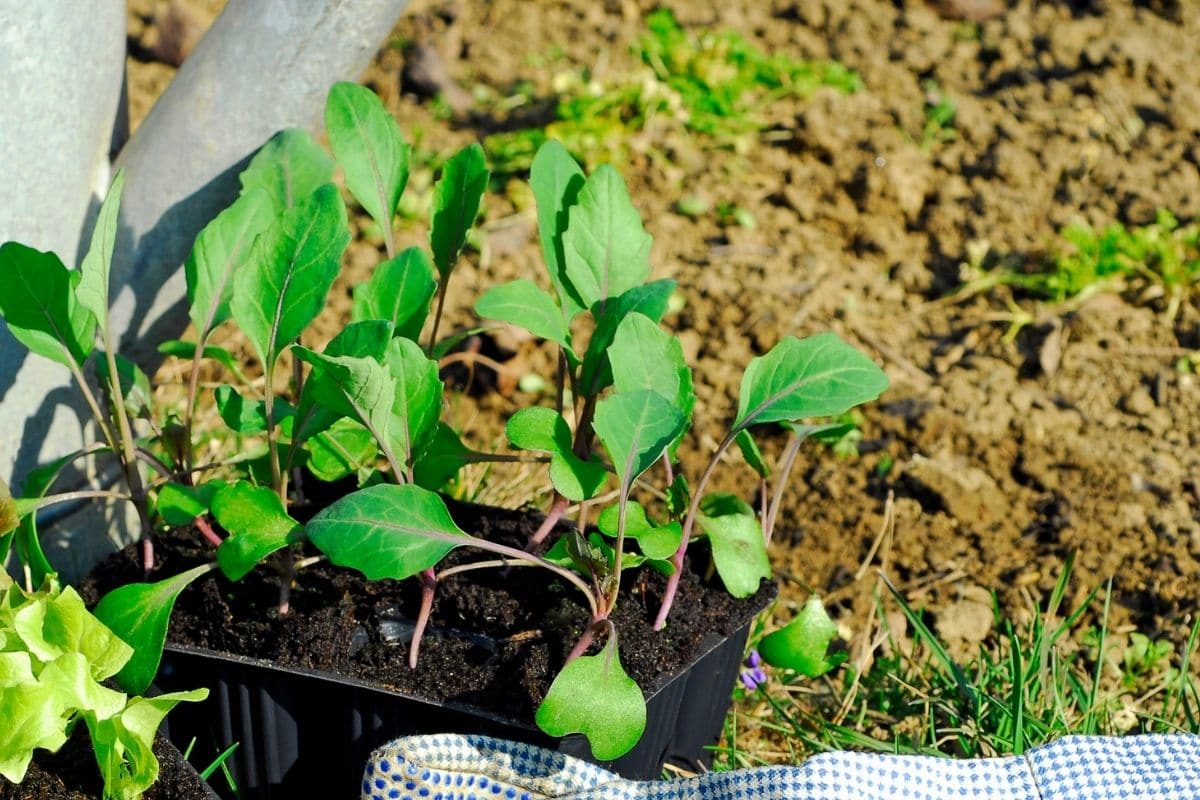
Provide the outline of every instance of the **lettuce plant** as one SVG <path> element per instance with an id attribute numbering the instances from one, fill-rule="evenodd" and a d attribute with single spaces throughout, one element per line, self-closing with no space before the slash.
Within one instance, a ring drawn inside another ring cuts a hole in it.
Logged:
<path id="1" fill-rule="evenodd" d="M 0 720 L 0 776 L 18 785 L 24 778 L 36 750 L 58 751 L 78 724 L 86 725 L 104 787 L 105 798 L 136 800 L 158 779 L 159 764 L 151 748 L 158 728 L 166 714 L 179 702 L 204 700 L 208 693 L 205 689 L 156 696 L 152 698 L 128 696 L 102 683 L 116 674 L 131 657 L 133 650 L 87 611 L 81 598 L 69 587 L 63 588 L 51 577 L 38 592 L 28 592 L 15 585 L 5 572 L 0 571 Z"/>

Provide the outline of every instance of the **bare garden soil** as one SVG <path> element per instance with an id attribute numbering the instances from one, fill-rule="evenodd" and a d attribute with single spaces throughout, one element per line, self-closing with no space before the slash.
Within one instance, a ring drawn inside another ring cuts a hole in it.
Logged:
<path id="1" fill-rule="evenodd" d="M 896 534 L 875 560 L 953 645 L 967 647 L 989 635 L 988 592 L 1018 618 L 1048 595 L 1069 553 L 1077 554 L 1067 604 L 1112 580 L 1114 628 L 1182 642 L 1200 604 L 1200 379 L 1175 368 L 1177 359 L 1200 346 L 1200 310 L 1193 295 L 1170 320 L 1152 291 L 1100 296 L 1065 313 L 998 291 L 951 298 L 973 242 L 1034 265 L 1067 222 L 1147 224 L 1161 207 L 1188 221 L 1200 215 L 1200 19 L 1185 3 L 1108 1 L 979 3 L 873 0 L 665 1 L 684 25 L 736 30 L 767 50 L 800 58 L 835 58 L 861 74 L 866 89 L 849 96 L 829 90 L 772 104 L 765 133 L 715 150 L 701 137 L 668 127 L 633 135 L 621 170 L 654 238 L 655 276 L 678 279 L 686 302 L 665 324 L 679 333 L 695 373 L 699 398 L 695 430 L 682 449 L 686 474 L 697 476 L 735 409 L 739 376 L 746 363 L 782 337 L 832 329 L 874 355 L 887 369 L 893 388 L 863 412 L 860 456 L 843 460 L 821 446 L 803 453 L 772 551 L 788 599 L 802 601 L 813 589 L 827 596 L 847 640 L 867 630 L 873 578 L 854 579 L 881 530 L 887 496 L 895 494 Z M 416 0 L 365 79 L 388 102 L 417 148 L 448 150 L 516 122 L 490 111 L 444 118 L 401 77 L 412 42 L 434 48 L 458 87 L 503 95 L 527 80 L 537 103 L 552 105 L 555 74 L 586 66 L 601 83 L 639 68 L 629 49 L 656 3 L 499 0 L 488 3 Z M 453 276 L 447 320 L 461 328 L 476 324 L 471 307 L 482 290 L 502 280 L 542 275 L 530 204 L 516 191 L 488 197 L 480 251 Z M 489 390 L 454 399 L 446 416 L 478 448 L 501 446 L 503 421 L 517 408 L 540 399 L 493 375 Z M 317 570 L 303 580 L 324 614 L 354 609 L 336 624 L 339 659 L 393 589 L 381 587 L 362 604 L 328 603 L 344 590 L 338 576 Z M 349 291 L 382 257 L 379 243 L 358 236 L 321 328 L 328 338 L 348 318 Z M 954 140 L 921 145 L 928 79 L 935 80 L 957 106 Z M 516 371 L 552 375 L 553 361 L 544 346 L 509 335 L 489 344 Z M 674 210 L 685 195 L 742 206 L 754 220 L 753 228 Z M 540 489 L 539 474 L 495 470 L 483 490 Z M 731 465 L 714 489 L 754 492 L 748 473 Z M 481 609 L 465 594 L 439 624 L 459 626 Z M 518 600 L 506 600 L 505 630 L 515 637 L 529 630 Z M 1005 339 L 1013 301 L 1035 317 L 1012 342 Z M 992 5 L 1001 13 L 981 23 L 963 19 L 962 9 Z M 228 619 L 211 618 L 201 634 L 218 644 Z M 458 671 L 491 654 L 477 651 L 441 668 Z M 418 220 L 400 244 L 423 244 L 427 230 Z M 559 657 L 563 641 L 541 639 L 545 660 Z M 131 62 L 131 87 L 137 88 L 151 65 Z M 213 608 L 234 603 L 210 580 Z M 764 450 L 778 452 L 781 436 L 764 430 Z M 265 583 L 244 601 L 266 607 Z M 629 646 L 623 657 L 656 659 Z M 380 670 L 400 659 L 378 656 Z"/>
<path id="2" fill-rule="evenodd" d="M 178 598 L 167 639 L 172 642 L 362 679 L 417 697 L 472 706 L 521 721 L 531 721 L 535 710 L 590 617 L 582 594 L 548 573 L 533 568 L 491 569 L 452 576 L 440 582 L 429 627 L 422 640 L 418 670 L 407 667 L 412 626 L 421 602 L 416 581 L 365 581 L 358 573 L 323 562 L 302 570 L 292 593 L 290 614 L 278 616 L 278 576 L 259 568 L 236 586 L 215 572 L 200 579 Z M 666 631 L 651 630 L 666 579 L 651 570 L 641 570 L 624 581 L 622 597 L 612 618 L 618 630 L 621 659 L 627 671 L 647 693 L 741 627 L 768 602 L 774 591 L 766 582 L 756 596 L 738 602 L 702 574 L 708 560 L 699 546 L 689 560 L 701 570 L 687 569 Z M 521 548 L 537 528 L 541 516 L 486 508 L 474 504 L 450 503 L 452 516 L 462 529 L 478 536 Z M 157 576 L 166 577 L 213 559 L 212 548 L 188 530 L 156 538 Z M 98 567 L 79 589 L 85 600 L 93 601 L 113 587 L 142 579 L 137 545 L 131 545 Z M 488 557 L 461 547 L 442 563 L 449 566 Z"/>

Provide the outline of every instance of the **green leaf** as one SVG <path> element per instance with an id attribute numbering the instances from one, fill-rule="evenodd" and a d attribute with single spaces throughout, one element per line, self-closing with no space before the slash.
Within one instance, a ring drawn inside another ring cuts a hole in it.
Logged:
<path id="1" fill-rule="evenodd" d="M 114 353 L 114 359 L 116 364 L 123 402 L 126 410 L 130 416 L 149 418 L 153 399 L 153 395 L 148 376 L 138 365 L 119 353 Z M 99 359 L 96 364 L 96 375 L 107 386 L 111 385 L 110 373 L 107 359 Z"/>
<path id="2" fill-rule="evenodd" d="M 414 465 L 413 481 L 417 485 L 433 491 L 441 489 L 467 464 L 471 462 L 475 452 L 464 445 L 458 433 L 446 424 L 439 422 L 434 433 L 424 451 Z"/>
<path id="3" fill-rule="evenodd" d="M 601 463 L 576 457 L 572 449 L 572 439 L 570 429 L 562 416 L 550 409 L 542 407 L 531 407 L 519 411 L 506 423 L 506 434 L 513 446 L 521 449 L 551 453 L 549 473 L 552 483 L 560 494 L 576 502 L 594 497 L 607 479 L 607 472 Z"/>
<path id="4" fill-rule="evenodd" d="M 266 431 L 267 427 L 266 404 L 261 400 L 248 400 L 229 385 L 220 385 L 213 391 L 218 412 L 224 422 L 231 430 L 240 434 L 251 434 Z M 294 415 L 295 411 L 283 398 L 275 397 L 273 401 L 273 418 L 276 425 L 289 416 Z"/>
<path id="5" fill-rule="evenodd" d="M 395 335 L 414 340 L 418 338 L 429 312 L 430 303 L 436 289 L 432 265 L 424 251 L 414 246 L 403 251 L 394 258 L 379 264 L 366 282 L 353 288 L 352 320 L 385 320 L 391 323 Z"/>
<path id="6" fill-rule="evenodd" d="M 401 580 L 434 566 L 455 547 L 469 543 L 472 539 L 453 522 L 443 500 L 435 493 L 412 484 L 398 485 L 384 484 L 361 490 L 336 501 L 311 519 L 306 526 L 307 538 L 336 565 L 356 569 L 369 580 L 392 579 Z"/>
<path id="7" fill-rule="evenodd" d="M 196 330 L 197 340 L 204 341 L 212 330 L 230 317 L 230 299 L 233 288 L 233 276 L 247 266 L 254 242 L 275 220 L 276 211 L 270 195 L 264 190 L 256 188 L 245 192 L 201 230 L 184 265 L 190 318 Z"/>
<path id="8" fill-rule="evenodd" d="M 637 477 L 644 472 L 659 459 L 684 428 L 685 421 L 682 413 L 669 401 L 654 391 L 642 390 L 634 392 L 614 394 L 600 401 L 596 407 L 593 427 L 609 455 L 624 493 Z"/>
<path id="9" fill-rule="evenodd" d="M 213 480 L 197 486 L 189 486 L 171 482 L 159 488 L 155 510 L 168 526 L 179 527 L 191 524 L 197 517 L 209 513 L 213 499 L 217 492 L 228 484 L 222 480 Z"/>
<path id="10" fill-rule="evenodd" d="M 676 521 L 659 527 L 649 520 L 643 507 L 637 502 L 627 501 L 625 535 L 637 541 L 642 554 L 650 559 L 661 560 L 671 558 L 675 553 L 682 539 L 682 525 Z M 614 538 L 618 535 L 619 513 L 620 507 L 618 503 L 604 508 L 597 520 L 597 526 L 605 535 Z"/>
<path id="11" fill-rule="evenodd" d="M 351 475 L 356 475 L 361 485 L 374 469 L 379 452 L 377 444 L 371 431 L 355 421 L 343 418 L 332 425 L 330 429 L 311 438 L 306 444 L 308 469 L 319 481 L 334 482 Z"/>
<path id="12" fill-rule="evenodd" d="M 762 478 L 767 478 L 770 474 L 770 469 L 753 437 L 747 429 L 743 429 L 735 436 L 734 441 L 748 465 Z"/>
<path id="13" fill-rule="evenodd" d="M 80 281 L 80 273 L 68 269 L 55 254 L 41 252 L 15 242 L 9 242 L 0 246 L 0 312 L 13 336 L 33 353 L 67 366 L 81 366 L 93 349 L 97 319 L 76 299 L 76 289 Z"/>
<path id="14" fill-rule="evenodd" d="M 328 343 L 321 355 L 332 358 L 346 357 L 359 358 L 370 358 L 382 364 L 390 337 L 390 325 L 384 320 L 368 320 L 350 323 Z M 301 389 L 292 436 L 293 448 L 320 432 L 326 430 L 344 414 L 319 405 L 317 393 L 329 393 L 330 387 L 322 385 L 320 380 L 314 385 L 311 374 Z M 296 347 L 295 356 L 308 361 L 301 353 L 303 348 Z M 392 389 L 380 389 L 390 396 Z M 334 404 L 341 402 L 335 399 Z"/>
<path id="15" fill-rule="evenodd" d="M 234 291 L 231 306 L 233 318 L 254 347 L 268 374 L 272 372 L 277 356 L 299 336 L 325 305 L 325 299 L 340 268 L 341 255 L 350 238 L 345 207 L 335 186 L 326 183 L 298 205 L 286 211 L 257 239 L 249 262 L 234 277 Z"/>
<path id="16" fill-rule="evenodd" d="M 277 214 L 297 206 L 318 188 L 331 180 L 334 162 L 306 131 L 293 128 L 279 131 L 257 152 L 239 178 L 244 195 L 256 188 L 263 189 L 271 200 Z"/>
<path id="17" fill-rule="evenodd" d="M 587 180 L 579 193 L 577 204 L 570 208 L 568 226 L 563 236 L 566 275 L 586 307 L 593 308 L 599 303 L 601 310 L 606 301 L 642 284 L 650 274 L 649 254 L 653 238 L 643 230 L 640 216 L 630 200 L 625 184 L 619 173 L 611 165 L 602 165 Z"/>
<path id="18" fill-rule="evenodd" d="M 549 140 L 539 148 L 532 163 L 530 175 L 530 186 L 534 195 L 537 211 L 539 233 L 546 267 L 559 299 L 565 317 L 568 321 L 585 309 L 585 305 L 571 285 L 566 275 L 563 236 L 567 228 L 570 207 L 574 205 L 585 182 L 584 172 L 562 144 L 554 140 Z"/>
<path id="19" fill-rule="evenodd" d="M 585 736 L 597 761 L 611 761 L 630 751 L 641 737 L 646 725 L 646 704 L 640 688 L 625 672 L 620 662 L 615 632 L 600 653 L 594 656 L 580 656 L 568 663 L 556 677 L 536 713 L 536 722 L 543 731 L 552 736 L 560 737 L 579 732 Z"/>
<path id="20" fill-rule="evenodd" d="M 570 450 L 572 446 L 571 432 L 567 423 L 560 414 L 549 408 L 541 407 L 529 407 L 518 411 L 506 422 L 505 433 L 511 444 L 516 448 L 540 452 L 556 453 Z"/>
<path id="21" fill-rule="evenodd" d="M 692 374 L 684 359 L 682 347 L 678 339 L 666 333 L 650 318 L 638 312 L 630 312 L 619 324 L 607 352 L 615 390 L 619 393 L 631 392 L 643 389 L 654 391 L 674 403 L 684 416 L 685 428 L 671 444 L 672 456 L 690 423 L 695 402 Z"/>
<path id="22" fill-rule="evenodd" d="M 52 688 L 68 708 L 76 711 L 89 712 L 105 717 L 114 715 L 124 707 L 126 698 L 123 693 L 103 686 L 92 674 L 87 658 L 79 652 L 64 652 L 43 667 L 38 678 L 39 682 Z"/>
<path id="23" fill-rule="evenodd" d="M 238 581 L 269 555 L 289 545 L 303 540 L 304 527 L 288 515 L 278 495 L 268 487 L 255 486 L 246 481 L 239 481 L 219 489 L 212 501 L 212 513 L 220 525 L 231 534 L 217 549 L 217 560 L 221 570 L 229 580 Z"/>
<path id="24" fill-rule="evenodd" d="M 822 333 L 802 340 L 790 336 L 783 339 L 766 354 L 751 361 L 744 374 L 739 395 L 739 408 L 734 427 L 740 429 L 756 424 L 838 415 L 857 405 L 877 398 L 888 386 L 886 375 L 875 363 L 859 350 L 845 343 L 832 333 Z"/>
<path id="25" fill-rule="evenodd" d="M 359 421 L 372 431 L 382 445 L 389 446 L 388 429 L 390 422 L 390 407 L 396 392 L 396 383 L 383 365 L 369 357 L 337 356 L 323 355 L 297 345 L 292 352 L 296 357 L 310 364 L 313 368 L 304 388 L 312 403 L 329 412 L 330 425 L 339 418 L 348 416 Z M 302 404 L 300 419 L 312 419 Z M 295 441 L 300 439 L 294 428 Z M 306 425 L 310 429 L 317 427 Z"/>
<path id="26" fill-rule="evenodd" d="M 475 308 L 478 316 L 511 324 L 528 331 L 535 336 L 555 343 L 567 350 L 571 350 L 571 337 L 561 310 L 553 298 L 530 280 L 521 279 L 490 288 L 477 302 Z"/>
<path id="27" fill-rule="evenodd" d="M 391 403 L 391 411 L 387 435 L 394 452 L 408 465 L 412 465 L 416 455 L 422 451 L 435 431 L 441 411 L 443 384 L 439 376 L 438 364 L 426 356 L 422 348 L 413 341 L 397 337 L 389 345 L 386 357 L 386 366 L 395 383 L 395 393 Z"/>
<path id="28" fill-rule="evenodd" d="M 736 598 L 746 598 L 757 592 L 762 579 L 771 577 L 772 572 L 760 523 L 750 508 L 739 498 L 720 494 L 707 496 L 701 505 L 702 513 L 697 516 L 697 520 L 709 538 L 715 566 L 728 592 Z"/>
<path id="29" fill-rule="evenodd" d="M 53 567 L 48 561 L 41 546 L 37 525 L 37 516 L 34 512 L 24 515 L 15 538 L 16 550 L 20 561 L 30 572 L 32 585 L 41 585 L 49 574 L 55 573 Z M 30 500 L 44 497 L 63 469 L 82 455 L 83 450 L 68 455 L 34 469 L 27 474 L 22 486 L 22 499 Z"/>
<path id="30" fill-rule="evenodd" d="M 396 209 L 408 179 L 410 150 L 396 121 L 375 93 L 365 87 L 349 82 L 337 82 L 329 91 L 325 111 L 325 123 L 331 149 L 344 172 L 347 187 L 359 203 L 382 228 L 391 229 Z"/>
<path id="31" fill-rule="evenodd" d="M 552 483 L 557 491 L 568 499 L 577 502 L 590 499 L 596 496 L 608 478 L 608 472 L 603 464 L 596 461 L 582 459 L 568 451 L 552 454 L 549 469 L 549 475 Z"/>
<path id="32" fill-rule="evenodd" d="M 159 764 L 152 748 L 157 731 L 167 714 L 180 702 L 196 702 L 206 699 L 209 693 L 207 689 L 158 695 L 152 698 L 132 697 L 119 713 L 107 718 L 100 718 L 94 714 L 84 714 L 94 752 L 105 786 L 105 796 L 120 800 L 140 800 L 144 792 L 159 779 Z"/>
<path id="33" fill-rule="evenodd" d="M 226 368 L 233 376 L 235 380 L 246 384 L 248 380 L 231 352 L 223 348 L 207 344 L 200 352 L 200 358 L 215 360 Z M 196 358 L 197 344 L 180 340 L 168 340 L 161 343 L 156 350 L 161 354 L 189 360 Z"/>
<path id="34" fill-rule="evenodd" d="M 481 198 L 486 188 L 490 173 L 487 168 L 484 153 L 478 143 L 472 143 L 447 161 L 443 167 L 442 174 L 434 189 L 433 210 L 430 239 L 435 264 L 443 281 L 448 277 L 455 265 L 479 210 Z"/>
<path id="35" fill-rule="evenodd" d="M 127 584 L 111 591 L 101 599 L 94 612 L 97 618 L 134 649 L 134 655 L 116 677 L 124 690 L 132 694 L 140 694 L 149 686 L 158 670 L 170 616 L 179 593 L 198 577 L 212 570 L 214 565 L 205 564 L 159 582 Z"/>
<path id="36" fill-rule="evenodd" d="M 809 678 L 816 678 L 834 668 L 844 660 L 844 653 L 831 658 L 827 654 L 830 643 L 837 634 L 837 627 L 828 616 L 819 597 L 812 595 L 798 615 L 784 627 L 767 635 L 758 645 L 758 650 L 764 661 L 775 667 L 793 670 Z"/>
<path id="37" fill-rule="evenodd" d="M 114 177 L 96 218 L 88 250 L 80 266 L 81 277 L 75 293 L 80 305 L 92 313 L 102 330 L 106 328 L 108 319 L 111 263 L 118 231 L 119 208 L 124 181 L 124 172 L 120 169 Z"/>
<path id="38" fill-rule="evenodd" d="M 607 351 L 622 320 L 631 313 L 638 312 L 657 324 L 666 311 L 670 297 L 676 286 L 674 280 L 664 279 L 638 286 L 606 303 L 603 311 L 598 318 L 584 358 L 579 384 L 581 394 L 588 396 L 597 394 L 613 381 Z"/>
<path id="39" fill-rule="evenodd" d="M 53 687 L 33 682 L 0 690 L 0 708 L 5 724 L 0 726 L 0 775 L 15 784 L 20 784 L 24 779 L 35 749 L 43 749 L 53 752 L 58 750 L 67 740 L 69 710 Z"/>

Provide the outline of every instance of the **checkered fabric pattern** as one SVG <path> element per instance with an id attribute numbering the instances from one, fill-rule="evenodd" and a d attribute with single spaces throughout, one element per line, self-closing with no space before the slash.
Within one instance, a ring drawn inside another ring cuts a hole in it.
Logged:
<path id="1" fill-rule="evenodd" d="M 967 760 L 841 752 L 820 754 L 795 767 L 768 767 L 705 775 L 694 779 L 660 782 L 634 782 L 579 760 L 533 746 L 480 736 L 436 735 L 400 738 L 373 753 L 363 776 L 362 800 L 665 800 L 1200 800 L 1200 735 L 1162 735 L 1127 737 L 1068 737 L 1035 749 L 1023 756 Z"/>

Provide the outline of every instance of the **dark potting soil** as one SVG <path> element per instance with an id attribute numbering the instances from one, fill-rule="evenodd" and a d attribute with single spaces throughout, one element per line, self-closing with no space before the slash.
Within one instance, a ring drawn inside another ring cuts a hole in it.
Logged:
<path id="1" fill-rule="evenodd" d="M 99 800 L 103 795 L 103 784 L 88 738 L 86 726 L 80 724 L 66 744 L 56 754 L 38 750 L 23 782 L 15 786 L 0 776 L 0 800 Z M 144 800 L 206 800 L 209 796 L 196 772 L 189 766 L 180 753 L 160 735 L 156 740 L 153 749 L 159 761 L 160 769 L 158 781 L 144 794 Z"/>
<path id="2" fill-rule="evenodd" d="M 280 617 L 276 611 L 279 595 L 277 574 L 264 564 L 235 585 L 216 572 L 199 579 L 179 596 L 168 633 L 169 641 L 375 681 L 400 692 L 433 700 L 463 703 L 529 721 L 588 619 L 587 603 L 579 591 L 540 568 L 485 569 L 448 577 L 438 588 L 429 627 L 422 641 L 417 671 L 406 665 L 412 626 L 420 602 L 416 580 L 367 582 L 356 572 L 321 562 L 302 569 L 292 592 L 290 614 Z M 764 605 L 775 589 L 766 582 L 754 597 L 739 601 L 726 594 L 715 575 L 706 579 L 710 558 L 702 542 L 692 547 L 667 628 L 657 633 L 651 629 L 667 579 L 649 568 L 627 572 L 613 618 L 619 633 L 620 658 L 627 672 L 649 693 L 715 642 L 714 636 L 728 636 Z M 460 503 L 448 503 L 457 525 L 477 536 L 521 547 L 542 519 L 539 515 Z M 213 558 L 213 549 L 189 528 L 155 536 L 157 566 L 152 579 L 165 578 Z M 117 585 L 142 579 L 137 547 L 130 546 L 101 564 L 78 589 L 90 603 Z M 491 557 L 486 553 L 462 547 L 449 555 L 442 567 Z"/>

